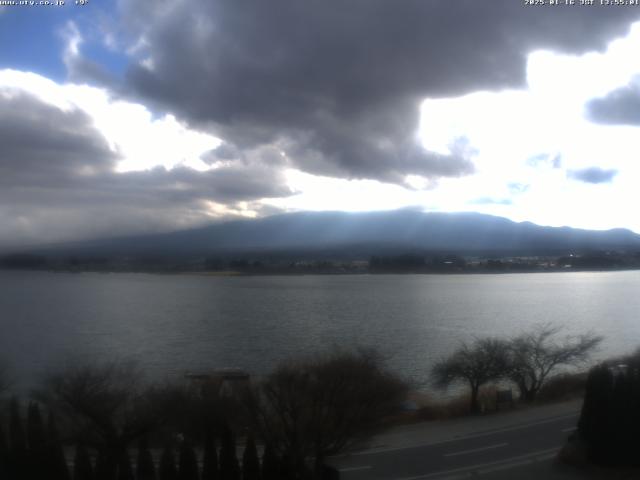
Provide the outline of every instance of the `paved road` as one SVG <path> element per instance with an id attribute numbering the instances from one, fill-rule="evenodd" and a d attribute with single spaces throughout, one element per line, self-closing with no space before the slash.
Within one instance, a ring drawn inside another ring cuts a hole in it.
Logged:
<path id="1" fill-rule="evenodd" d="M 536 462 L 540 463 L 545 462 L 550 463 L 575 427 L 578 416 L 578 411 L 481 432 L 469 434 L 459 438 L 394 447 L 383 447 L 336 458 L 332 462 L 341 472 L 341 480 L 410 480 L 452 478 L 462 478 L 478 475 L 488 478 L 498 475 L 508 469 L 516 469 Z"/>

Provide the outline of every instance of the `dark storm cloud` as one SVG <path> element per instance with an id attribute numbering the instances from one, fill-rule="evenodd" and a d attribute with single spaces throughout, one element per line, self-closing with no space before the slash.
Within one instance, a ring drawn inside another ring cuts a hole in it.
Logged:
<path id="1" fill-rule="evenodd" d="M 586 107 L 587 118 L 596 123 L 623 125 L 640 125 L 640 87 L 636 84 L 631 84 L 610 93 L 606 97 L 591 100 Z"/>
<path id="2" fill-rule="evenodd" d="M 79 110 L 64 111 L 14 89 L 0 90 L 0 183 L 6 186 L 36 186 L 67 187 L 87 174 L 104 173 L 111 170 L 118 157 L 109 149 L 105 140 L 95 131 L 87 114 Z"/>
<path id="3" fill-rule="evenodd" d="M 182 203 L 209 200 L 226 204 L 263 198 L 281 197 L 291 195 L 291 190 L 284 185 L 285 180 L 280 171 L 263 166 L 231 165 L 208 171 L 201 172 L 185 167 L 176 167 L 170 170 L 160 167 L 151 170 L 114 174 L 101 179 L 103 188 L 109 191 L 123 189 L 136 196 L 144 198 L 152 202 L 160 201 Z"/>
<path id="4" fill-rule="evenodd" d="M 65 62 L 67 70 L 68 79 L 72 82 L 81 83 L 88 83 L 105 87 L 105 88 L 118 89 L 118 79 L 104 67 L 100 64 L 78 55 L 78 56 L 69 57 Z"/>
<path id="5" fill-rule="evenodd" d="M 212 128 L 239 151 L 272 142 L 287 146 L 286 153 L 294 164 L 305 171 L 349 178 L 372 178 L 399 183 L 405 174 L 418 174 L 432 178 L 463 175 L 474 171 L 468 151 L 454 151 L 450 156 L 439 156 L 418 147 L 414 138 L 418 123 L 418 104 L 423 97 L 452 96 L 476 90 L 523 86 L 525 80 L 526 54 L 534 49 L 547 48 L 571 53 L 603 48 L 614 36 L 626 33 L 630 23 L 640 15 L 639 9 L 603 9 L 599 7 L 528 7 L 515 0 L 492 1 L 352 0 L 345 2 L 319 0 L 250 0 L 190 3 L 175 1 L 151 5 L 130 1 L 121 1 L 123 19 L 135 39 L 144 39 L 139 58 L 152 58 L 153 69 L 133 64 L 128 73 L 129 88 L 137 95 L 175 112 L 202 128 Z"/>
<path id="6" fill-rule="evenodd" d="M 567 174 L 569 178 L 584 182 L 593 184 L 610 183 L 617 174 L 619 172 L 614 169 L 604 169 L 597 167 L 588 168 L 577 170 L 569 170 Z"/>
<path id="7" fill-rule="evenodd" d="M 221 143 L 219 146 L 210 152 L 205 157 L 201 158 L 209 163 L 214 163 L 220 160 L 233 160 L 237 159 L 242 158 L 242 153 L 236 148 L 232 145 L 227 143 Z"/>
<path id="8" fill-rule="evenodd" d="M 169 170 L 162 168 L 139 172 L 117 173 L 115 169 L 119 158 L 93 126 L 89 115 L 78 109 L 63 110 L 14 89 L 0 89 L 0 219 L 3 226 L 0 235 L 0 247 L 23 242 L 39 242 L 183 227 L 212 220 L 207 202 L 216 202 L 232 208 L 239 202 L 249 202 L 266 197 L 283 197 L 291 194 L 280 169 L 251 164 L 251 160 L 227 163 L 213 170 L 199 172 L 183 166 Z"/>

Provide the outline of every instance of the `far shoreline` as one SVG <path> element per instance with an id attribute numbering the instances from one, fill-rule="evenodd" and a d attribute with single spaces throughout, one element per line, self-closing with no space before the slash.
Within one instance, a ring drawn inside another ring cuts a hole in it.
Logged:
<path id="1" fill-rule="evenodd" d="M 172 270 L 136 269 L 68 269 L 62 268 L 58 269 L 40 268 L 0 268 L 0 272 L 41 272 L 61 274 L 76 274 L 89 273 L 112 274 L 141 274 L 212 277 L 248 277 L 323 276 L 382 276 L 419 275 L 442 276 L 465 275 L 503 275 L 526 274 L 563 273 L 593 273 L 626 272 L 640 271 L 640 267 L 599 269 L 576 269 L 572 268 L 517 270 L 497 270 L 473 269 L 454 271 L 361 271 L 355 272 L 333 271 L 263 271 L 259 272 L 253 271 L 223 270 L 225 271 Z"/>

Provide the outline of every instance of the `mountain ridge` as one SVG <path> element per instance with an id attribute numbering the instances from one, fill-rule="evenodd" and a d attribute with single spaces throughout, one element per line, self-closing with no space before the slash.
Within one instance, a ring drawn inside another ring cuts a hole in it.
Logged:
<path id="1" fill-rule="evenodd" d="M 116 255 L 209 255 L 219 253 L 229 253 L 297 250 L 307 251 L 351 249 L 359 246 L 369 254 L 375 253 L 376 248 L 396 250 L 443 251 L 461 254 L 480 252 L 496 252 L 519 254 L 567 253 L 593 250 L 640 249 L 640 235 L 623 228 L 607 230 L 588 230 L 569 227 L 554 227 L 540 226 L 530 222 L 515 222 L 506 218 L 472 212 L 423 212 L 407 209 L 402 210 L 355 213 L 347 212 L 304 212 L 286 213 L 255 219 L 226 221 L 196 228 L 169 232 L 73 242 L 27 249 L 31 252 L 47 254 Z"/>

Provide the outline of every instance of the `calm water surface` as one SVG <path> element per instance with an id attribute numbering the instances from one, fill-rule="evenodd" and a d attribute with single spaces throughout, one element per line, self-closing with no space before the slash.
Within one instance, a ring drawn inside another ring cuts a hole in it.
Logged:
<path id="1" fill-rule="evenodd" d="M 607 337 L 597 357 L 627 352 L 640 345 L 640 272 L 616 272 L 483 275 L 384 275 L 334 276 L 214 277 L 191 275 L 176 275 L 21 272 L 0 272 L 0 356 L 9 359 L 19 387 L 34 383 L 44 372 L 83 359 L 133 358 L 153 377 L 177 376 L 185 371 L 232 366 L 244 368 L 255 374 L 267 373 L 275 363 L 292 356 L 336 346 L 376 346 L 389 357 L 390 366 L 423 385 L 432 362 L 451 351 L 461 341 L 475 336 L 515 334 L 539 322 L 555 322 L 566 326 L 567 334 L 593 330 Z"/>

